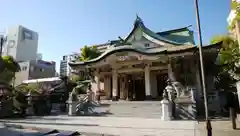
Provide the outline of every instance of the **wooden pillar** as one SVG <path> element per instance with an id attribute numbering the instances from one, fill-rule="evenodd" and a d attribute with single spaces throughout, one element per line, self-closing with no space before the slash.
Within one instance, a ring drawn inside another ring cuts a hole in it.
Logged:
<path id="1" fill-rule="evenodd" d="M 101 94 L 100 89 L 101 91 L 100 86 L 100 75 L 97 73 L 95 77 L 96 85 L 96 100 L 100 101 L 100 92 Z"/>
<path id="2" fill-rule="evenodd" d="M 119 79 L 121 79 L 120 84 L 120 99 L 125 100 L 127 96 L 126 91 L 127 91 L 126 88 L 126 76 L 124 75 Z"/>
<path id="3" fill-rule="evenodd" d="M 111 80 L 110 76 L 112 75 L 105 75 L 104 78 L 104 90 L 106 97 L 106 99 L 110 99 L 111 97 Z"/>
<path id="4" fill-rule="evenodd" d="M 151 94 L 151 81 L 150 83 L 151 79 L 150 81 L 151 77 L 150 71 L 149 66 L 148 64 L 145 68 L 145 90 L 146 100 L 151 100 L 152 99 Z"/>
<path id="5" fill-rule="evenodd" d="M 113 98 L 112 98 L 115 102 L 117 100 L 118 92 L 118 75 L 116 70 L 113 70 L 112 75 L 112 94 Z"/>
<path id="6" fill-rule="evenodd" d="M 170 81 L 175 82 L 176 80 L 176 79 L 173 69 L 173 65 L 172 60 L 173 59 L 169 58 L 168 65 L 168 77 Z"/>

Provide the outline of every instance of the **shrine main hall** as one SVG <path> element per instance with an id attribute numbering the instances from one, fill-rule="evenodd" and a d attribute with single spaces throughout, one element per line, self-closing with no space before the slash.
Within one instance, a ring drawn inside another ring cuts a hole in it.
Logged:
<path id="1" fill-rule="evenodd" d="M 195 89 L 198 93 L 196 94 L 201 94 L 199 62 L 199 57 L 198 48 L 194 41 L 194 32 L 188 28 L 191 26 L 160 32 L 155 32 L 146 27 L 141 18 L 137 17 L 134 22 L 132 30 L 125 38 L 119 38 L 119 40 L 114 40 L 105 44 L 97 45 L 98 50 L 101 52 L 101 55 L 91 60 L 78 62 L 70 62 L 69 65 L 73 70 L 82 71 L 91 68 L 94 72 L 95 79 L 92 83 L 92 90 L 95 96 L 101 94 L 101 99 L 116 100 L 133 100 L 137 101 L 152 100 L 159 100 L 162 98 L 162 94 L 167 85 L 167 81 L 176 82 L 180 84 L 173 86 L 178 90 L 183 91 L 187 91 L 190 89 Z M 204 63 L 206 71 L 206 75 L 207 89 L 209 90 L 213 89 L 213 76 L 210 71 L 217 57 L 221 43 L 203 46 Z M 178 91 L 177 90 L 176 95 L 180 95 Z"/>

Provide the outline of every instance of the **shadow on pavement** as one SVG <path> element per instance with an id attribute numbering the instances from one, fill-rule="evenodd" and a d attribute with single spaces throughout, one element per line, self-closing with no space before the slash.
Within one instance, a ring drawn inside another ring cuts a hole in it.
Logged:
<path id="1" fill-rule="evenodd" d="M 24 132 L 23 130 L 19 129 L 14 129 L 6 127 L 2 128 L 0 128 L 0 135 L 3 136 L 25 136 L 29 135 L 27 136 L 34 135 L 39 135 L 39 132 L 35 131 L 36 132 L 32 131 Z"/>

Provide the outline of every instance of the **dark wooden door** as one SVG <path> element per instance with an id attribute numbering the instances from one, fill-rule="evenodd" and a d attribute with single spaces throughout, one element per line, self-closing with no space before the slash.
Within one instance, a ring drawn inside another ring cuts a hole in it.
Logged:
<path id="1" fill-rule="evenodd" d="M 135 93 L 136 99 L 137 101 L 141 101 L 145 100 L 145 84 L 144 79 L 137 79 L 139 80 L 135 80 Z"/>

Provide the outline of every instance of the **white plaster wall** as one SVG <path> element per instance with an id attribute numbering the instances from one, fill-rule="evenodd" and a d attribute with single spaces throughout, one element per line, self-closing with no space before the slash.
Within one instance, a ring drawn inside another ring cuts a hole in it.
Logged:
<path id="1" fill-rule="evenodd" d="M 18 28 L 14 27 L 10 27 L 9 29 L 8 27 L 7 38 L 6 44 L 3 48 L 3 55 L 6 56 L 8 55 L 14 57 L 12 58 L 16 59 L 17 46 L 18 36 L 19 38 L 18 33 Z M 13 40 L 15 43 L 15 44 L 10 46 L 10 44 Z"/>
<path id="2" fill-rule="evenodd" d="M 17 48 L 17 52 L 16 56 L 17 60 L 36 60 L 37 56 L 38 44 L 38 33 L 35 32 L 21 26 L 19 26 L 19 36 Z M 27 29 L 27 30 L 31 31 L 31 32 L 33 35 L 33 39 L 31 40 L 28 39 L 22 40 L 23 34 L 22 36 L 23 32 L 22 34 L 23 29 Z"/>
<path id="3" fill-rule="evenodd" d="M 147 35 L 143 33 L 142 30 L 138 29 L 137 29 L 134 34 L 133 34 L 131 38 L 129 38 L 128 42 L 132 43 L 132 46 L 135 46 L 141 48 L 149 48 L 160 47 L 160 45 L 152 42 L 145 38 L 144 35 L 146 36 Z M 169 44 L 166 43 L 162 43 L 162 46 L 167 45 Z M 144 46 L 147 44 L 148 44 L 148 46 Z M 153 40 L 155 39 L 150 38 Z"/>
<path id="4" fill-rule="evenodd" d="M 7 35 L 7 44 L 5 48 L 4 49 L 4 55 L 10 55 L 14 57 L 17 61 L 23 61 L 36 60 L 37 56 L 38 44 L 38 33 L 35 32 L 21 26 L 18 26 L 14 27 L 10 27 L 8 30 Z M 32 40 L 26 39 L 24 41 L 23 36 L 23 29 L 29 30 L 32 34 L 33 35 L 33 39 Z M 10 45 L 9 43 L 13 43 L 14 40 L 15 44 Z"/>
<path id="5" fill-rule="evenodd" d="M 92 91 L 95 92 L 96 92 L 97 88 L 97 83 L 95 82 L 93 82 L 91 83 L 92 87 Z M 100 82 L 100 89 L 103 90 L 104 90 L 104 82 Z"/>

